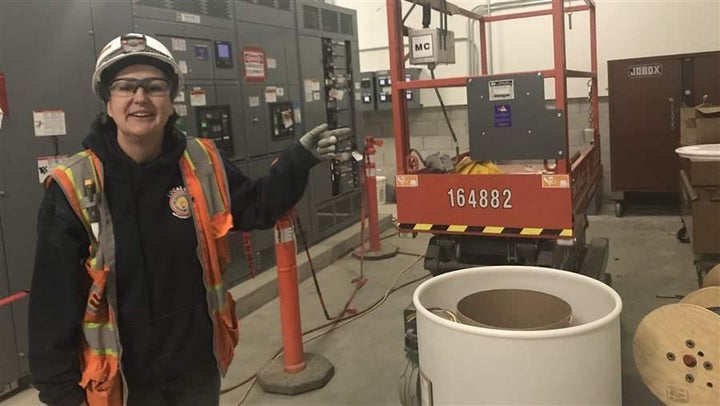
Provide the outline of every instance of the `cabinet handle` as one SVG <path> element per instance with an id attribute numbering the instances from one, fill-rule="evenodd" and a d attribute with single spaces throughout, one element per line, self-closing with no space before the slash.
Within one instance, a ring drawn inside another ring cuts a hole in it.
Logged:
<path id="1" fill-rule="evenodd" d="M 674 133 L 676 126 L 676 117 L 675 100 L 672 96 L 668 100 L 668 101 L 670 105 L 670 131 Z"/>

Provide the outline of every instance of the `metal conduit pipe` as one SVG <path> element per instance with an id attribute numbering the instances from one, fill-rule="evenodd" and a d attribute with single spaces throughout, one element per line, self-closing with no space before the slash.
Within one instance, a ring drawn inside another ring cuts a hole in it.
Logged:
<path id="1" fill-rule="evenodd" d="M 479 74 L 479 63 L 480 65 L 479 56 L 479 52 L 475 36 L 475 24 L 479 22 L 473 19 L 468 19 L 468 44 L 467 48 L 468 54 L 468 68 L 469 76 L 475 76 Z M 474 7 L 471 11 L 475 13 L 486 15 L 490 15 L 491 0 L 487 0 L 487 4 Z M 492 43 L 491 30 L 488 30 L 487 43 L 488 41 L 488 53 L 489 57 L 488 64 L 489 70 L 492 71 Z"/>

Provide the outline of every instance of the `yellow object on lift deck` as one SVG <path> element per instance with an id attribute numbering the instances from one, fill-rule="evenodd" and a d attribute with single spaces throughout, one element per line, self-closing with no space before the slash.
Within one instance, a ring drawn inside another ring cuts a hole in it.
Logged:
<path id="1" fill-rule="evenodd" d="M 496 165 L 489 161 L 474 161 L 470 158 L 466 156 L 455 165 L 454 172 L 460 174 L 501 174 L 502 172 Z"/>

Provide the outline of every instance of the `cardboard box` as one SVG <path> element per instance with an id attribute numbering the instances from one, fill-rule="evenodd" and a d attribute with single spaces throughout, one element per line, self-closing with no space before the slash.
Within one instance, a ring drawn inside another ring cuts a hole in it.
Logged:
<path id="1" fill-rule="evenodd" d="M 701 187 L 692 187 L 684 170 L 681 170 L 681 181 L 683 185 L 682 192 L 682 206 L 683 220 L 686 226 L 694 254 L 720 254 L 720 186 L 711 187 L 707 186 Z"/>
<path id="2" fill-rule="evenodd" d="M 720 106 L 716 106 L 704 104 L 696 107 L 685 107 L 681 108 L 680 117 L 681 125 L 680 144 L 683 146 L 703 144 L 720 143 Z"/>
<path id="3" fill-rule="evenodd" d="M 701 186 L 716 186 L 720 187 L 720 161 L 716 162 L 708 161 L 690 161 L 689 159 L 681 158 L 681 167 L 685 172 L 689 180 L 690 185 L 694 187 Z"/>
<path id="4" fill-rule="evenodd" d="M 720 254 L 720 188 L 711 189 L 709 188 L 696 188 L 696 192 L 698 199 L 692 203 L 693 231 L 691 238 L 694 253 L 699 254 Z"/>

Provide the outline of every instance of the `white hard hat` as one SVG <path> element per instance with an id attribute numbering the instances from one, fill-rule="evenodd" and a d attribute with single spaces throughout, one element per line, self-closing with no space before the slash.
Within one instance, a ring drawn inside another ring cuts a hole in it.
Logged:
<path id="1" fill-rule="evenodd" d="M 183 79 L 180 67 L 168 49 L 161 42 L 154 38 L 143 34 L 135 33 L 127 33 L 112 40 L 100 51 L 92 79 L 92 88 L 97 97 L 103 100 L 107 100 L 107 91 L 105 82 L 111 79 L 107 74 L 111 72 L 116 73 L 123 68 L 135 63 L 148 63 L 156 66 L 165 72 L 172 85 L 171 99 L 175 97 L 176 92 L 182 85 Z"/>

